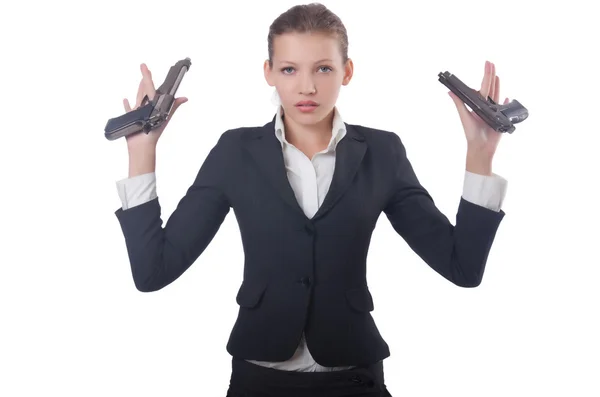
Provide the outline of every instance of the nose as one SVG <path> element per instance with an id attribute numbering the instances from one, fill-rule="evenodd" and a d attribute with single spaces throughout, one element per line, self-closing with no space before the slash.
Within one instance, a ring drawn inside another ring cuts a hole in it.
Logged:
<path id="1" fill-rule="evenodd" d="M 307 94 L 312 94 L 317 91 L 314 82 L 312 78 L 312 75 L 306 73 L 301 76 L 300 80 L 300 94 L 306 95 Z"/>

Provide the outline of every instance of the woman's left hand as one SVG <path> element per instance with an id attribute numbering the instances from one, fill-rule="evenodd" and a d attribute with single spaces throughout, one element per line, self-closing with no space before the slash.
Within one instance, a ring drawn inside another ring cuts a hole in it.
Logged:
<path id="1" fill-rule="evenodd" d="M 501 137 L 502 133 L 496 131 L 485 123 L 476 113 L 469 110 L 462 101 L 453 93 L 449 90 L 449 94 L 452 98 L 457 108 L 465 133 L 467 141 L 469 155 L 492 162 L 491 161 Z M 495 103 L 499 103 L 500 91 L 500 82 L 499 78 L 496 74 L 495 66 L 493 63 L 486 61 L 484 75 L 481 88 L 478 92 L 484 99 L 490 97 Z M 508 103 L 508 98 L 506 98 L 504 104 Z"/>

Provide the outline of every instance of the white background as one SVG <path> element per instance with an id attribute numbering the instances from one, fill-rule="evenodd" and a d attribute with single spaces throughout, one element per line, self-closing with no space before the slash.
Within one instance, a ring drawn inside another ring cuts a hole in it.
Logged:
<path id="1" fill-rule="evenodd" d="M 208 152 L 227 128 L 264 125 L 273 118 L 272 90 L 262 78 L 269 24 L 296 1 L 159 2 L 147 0 L 119 2 L 28 2 L 4 6 L 2 27 L 2 139 L 0 143 L 2 231 L 0 286 L 0 396 L 225 396 L 230 374 L 230 358 L 225 348 L 238 308 L 234 298 L 241 281 L 243 257 L 240 235 L 232 212 L 211 244 L 193 266 L 171 285 L 155 293 L 140 293 L 134 287 L 122 232 L 114 212 L 120 205 L 115 182 L 128 176 L 126 140 L 106 141 L 103 130 L 107 120 L 123 113 L 122 98 L 135 99 L 142 61 L 148 63 L 158 87 L 172 63 L 189 56 L 193 63 L 177 94 L 188 97 L 159 142 L 157 167 L 158 193 L 165 222 L 195 177 Z M 346 122 L 394 131 L 401 136 L 419 178 L 439 207 L 454 223 L 464 175 L 465 137 L 454 105 L 436 76 L 447 69 L 472 87 L 480 88 L 485 59 L 494 62 L 501 80 L 501 96 L 517 99 L 531 111 L 529 118 L 501 141 L 492 170 L 509 180 L 502 221 L 489 257 L 483 283 L 476 289 L 462 289 L 441 278 L 415 255 L 382 215 L 371 244 L 368 281 L 376 303 L 373 315 L 393 354 L 385 362 L 386 382 L 393 396 L 600 396 L 599 254 L 598 175 L 598 39 L 600 31 L 591 1 L 533 3 L 524 1 L 382 2 L 323 1 L 346 24 L 356 72 L 350 85 L 342 88 L 338 106 Z"/>

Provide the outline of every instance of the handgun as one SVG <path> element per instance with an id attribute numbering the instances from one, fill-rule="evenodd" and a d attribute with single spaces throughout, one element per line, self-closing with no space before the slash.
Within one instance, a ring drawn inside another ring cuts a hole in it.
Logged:
<path id="1" fill-rule="evenodd" d="M 186 58 L 177 62 L 171 67 L 165 80 L 156 91 L 155 95 L 151 101 L 146 94 L 138 108 L 115 118 L 110 118 L 105 127 L 105 137 L 111 141 L 116 139 L 143 131 L 147 134 L 151 131 L 161 126 L 168 118 L 174 102 L 176 92 L 185 74 L 189 69 L 192 64 L 190 58 Z"/>
<path id="2" fill-rule="evenodd" d="M 496 131 L 504 133 L 513 133 L 515 129 L 514 125 L 523 121 L 527 118 L 529 114 L 527 109 L 515 99 L 506 104 L 497 104 L 488 95 L 487 100 L 478 92 L 464 84 L 459 78 L 447 71 L 438 73 L 440 82 L 446 86 L 477 114 L 480 118 Z"/>

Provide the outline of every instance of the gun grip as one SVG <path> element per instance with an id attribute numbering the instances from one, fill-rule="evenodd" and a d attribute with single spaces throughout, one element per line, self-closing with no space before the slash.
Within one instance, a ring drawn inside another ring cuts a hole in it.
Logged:
<path id="1" fill-rule="evenodd" d="M 513 100 L 505 105 L 499 106 L 498 109 L 501 112 L 509 119 L 511 123 L 515 124 L 524 121 L 528 116 L 528 110 L 521 104 L 517 100 Z"/>
<path id="2" fill-rule="evenodd" d="M 125 129 L 129 130 L 126 135 L 143 130 L 145 126 L 145 122 L 150 116 L 153 110 L 154 106 L 151 102 L 144 106 L 126 113 L 117 117 L 109 119 L 105 127 L 105 136 L 108 138 L 114 136 Z"/>

